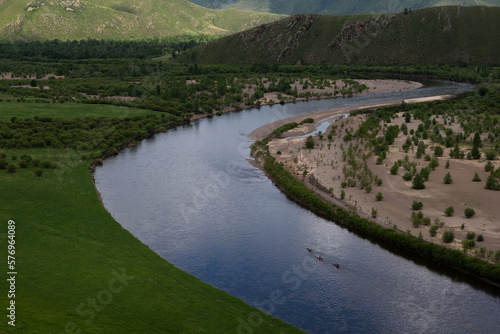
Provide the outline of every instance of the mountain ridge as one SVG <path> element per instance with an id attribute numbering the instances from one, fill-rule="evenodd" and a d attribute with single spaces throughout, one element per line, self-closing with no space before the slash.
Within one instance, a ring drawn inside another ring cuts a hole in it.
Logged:
<path id="1" fill-rule="evenodd" d="M 475 6 L 479 5 L 490 6 L 500 6 L 500 0 L 484 0 L 480 1 L 474 0 L 406 0 L 402 1 L 388 0 L 356 0 L 352 1 L 340 0 L 311 0 L 307 1 L 297 0 L 199 0 L 190 0 L 192 2 L 205 7 L 215 9 L 220 9 L 235 8 L 247 10 L 260 11 L 283 14 L 293 14 L 314 13 L 328 15 L 374 14 L 391 13 L 399 13 L 410 8 L 414 10 L 431 7 L 460 5 L 461 6 Z"/>
<path id="2" fill-rule="evenodd" d="M 436 7 L 419 10 L 406 14 L 326 16 L 317 14 L 294 15 L 274 23 L 266 24 L 213 41 L 197 47 L 178 57 L 179 61 L 203 63 L 227 63 L 232 64 L 247 63 L 312 64 L 347 64 L 352 63 L 377 64 L 466 64 L 474 63 L 500 64 L 500 8 L 470 7 Z"/>

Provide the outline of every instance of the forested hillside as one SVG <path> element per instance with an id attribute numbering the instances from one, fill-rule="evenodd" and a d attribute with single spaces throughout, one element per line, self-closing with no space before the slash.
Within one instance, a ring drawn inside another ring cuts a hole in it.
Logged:
<path id="1" fill-rule="evenodd" d="M 202 45 L 177 58 L 183 61 L 203 63 L 258 63 L 307 64 L 357 63 L 370 64 L 475 64 L 500 64 L 500 8 L 472 7 L 438 7 L 397 14 L 337 16 L 323 16 L 316 14 L 295 15 L 271 24 L 267 24 Z"/>

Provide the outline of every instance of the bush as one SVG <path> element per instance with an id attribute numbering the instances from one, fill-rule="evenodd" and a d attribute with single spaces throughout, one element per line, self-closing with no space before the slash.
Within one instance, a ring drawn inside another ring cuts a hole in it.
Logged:
<path id="1" fill-rule="evenodd" d="M 312 136 L 309 136 L 306 141 L 305 145 L 306 149 L 314 149 L 315 143 L 315 142 Z"/>
<path id="2" fill-rule="evenodd" d="M 28 162 L 24 160 L 20 160 L 20 162 L 18 164 L 20 168 L 24 168 L 23 169 L 28 167 Z"/>
<path id="3" fill-rule="evenodd" d="M 485 152 L 486 159 L 489 160 L 495 160 L 497 156 L 496 152 L 492 150 L 489 150 Z"/>
<path id="4" fill-rule="evenodd" d="M 450 243 L 454 241 L 454 232 L 452 231 L 444 231 L 442 237 L 442 241 L 446 243 Z"/>
<path id="5" fill-rule="evenodd" d="M 482 234 L 478 234 L 480 235 L 477 235 L 477 239 L 475 239 L 479 242 L 485 241 L 484 240 L 484 238 Z"/>
<path id="6" fill-rule="evenodd" d="M 375 197 L 377 201 L 381 201 L 383 198 L 383 194 L 380 192 L 379 191 L 376 195 L 376 197 Z"/>
<path id="7" fill-rule="evenodd" d="M 453 206 L 451 206 L 447 208 L 444 211 L 445 215 L 451 217 L 454 213 L 455 211 Z"/>
<path id="8" fill-rule="evenodd" d="M 340 195 L 340 198 L 343 199 L 345 198 L 345 192 L 342 188 Z"/>
<path id="9" fill-rule="evenodd" d="M 450 173 L 448 172 L 445 176 L 443 180 L 444 183 L 447 184 L 451 184 L 453 181 Z"/>
<path id="10" fill-rule="evenodd" d="M 450 163 L 448 159 L 445 165 L 445 168 L 448 169 L 449 169 L 450 165 Z"/>
<path id="11" fill-rule="evenodd" d="M 500 250 L 497 250 L 494 255 L 494 262 L 496 263 L 500 263 Z"/>
<path id="12" fill-rule="evenodd" d="M 434 148 L 434 155 L 438 157 L 442 157 L 443 155 L 443 148 L 439 145 Z"/>
<path id="13" fill-rule="evenodd" d="M 494 170 L 494 166 L 492 162 L 490 161 L 488 161 L 485 166 L 484 168 L 485 172 L 490 172 Z"/>
<path id="14" fill-rule="evenodd" d="M 467 239 L 470 240 L 474 239 L 476 236 L 475 232 L 471 232 L 473 231 L 469 232 L 468 232 L 466 236 Z"/>
<path id="15" fill-rule="evenodd" d="M 378 214 L 378 211 L 374 208 L 372 206 L 371 214 L 372 218 L 376 218 Z"/>
<path id="16" fill-rule="evenodd" d="M 412 189 L 425 189 L 424 179 L 423 179 L 419 173 L 417 173 L 414 178 L 413 180 Z"/>
<path id="17" fill-rule="evenodd" d="M 432 226 L 429 230 L 429 232 L 432 237 L 436 236 L 438 228 L 438 227 L 439 226 L 436 225 Z"/>
<path id="18" fill-rule="evenodd" d="M 412 204 L 412 210 L 421 210 L 423 207 L 423 203 L 418 201 L 414 200 Z"/>
<path id="19" fill-rule="evenodd" d="M 475 213 L 474 209 L 470 208 L 466 208 L 464 211 L 465 216 L 468 218 L 474 217 Z"/>
<path id="20" fill-rule="evenodd" d="M 399 168 L 400 167 L 398 163 L 396 161 L 392 167 L 391 166 L 390 173 L 392 175 L 397 175 Z"/>
<path id="21" fill-rule="evenodd" d="M 0 169 L 1 169 L 5 170 L 8 165 L 9 165 L 8 161 L 4 159 L 0 159 Z"/>
<path id="22" fill-rule="evenodd" d="M 477 172 L 476 171 L 472 180 L 474 182 L 481 182 L 481 178 L 479 176 Z"/>
<path id="23" fill-rule="evenodd" d="M 429 217 L 425 217 L 421 219 L 421 223 L 426 226 L 427 226 L 431 224 L 431 219 Z"/>
<path id="24" fill-rule="evenodd" d="M 491 173 L 488 177 L 485 185 L 485 189 L 494 190 L 500 190 L 500 183 L 493 173 Z"/>
<path id="25" fill-rule="evenodd" d="M 51 162 L 47 160 L 44 160 L 40 162 L 39 165 L 41 168 L 50 169 L 52 165 L 52 163 Z"/>
<path id="26" fill-rule="evenodd" d="M 6 166 L 6 170 L 10 173 L 15 173 L 17 170 L 17 166 L 13 164 L 9 164 Z"/>
<path id="27" fill-rule="evenodd" d="M 413 177 L 413 176 L 411 172 L 407 172 L 401 177 L 406 181 L 411 181 Z"/>
<path id="28" fill-rule="evenodd" d="M 43 170 L 39 169 L 35 169 L 34 172 L 35 176 L 40 177 L 42 177 L 43 173 Z"/>

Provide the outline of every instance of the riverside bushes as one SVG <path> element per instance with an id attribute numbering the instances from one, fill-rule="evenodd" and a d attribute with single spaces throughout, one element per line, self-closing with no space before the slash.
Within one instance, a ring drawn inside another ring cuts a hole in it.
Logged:
<path id="1" fill-rule="evenodd" d="M 309 191 L 304 185 L 285 169 L 283 163 L 279 163 L 267 153 L 264 157 L 264 168 L 278 187 L 290 198 L 321 216 L 347 227 L 363 235 L 375 238 L 387 244 L 394 246 L 407 253 L 444 265 L 458 268 L 500 284 L 500 265 L 495 265 L 478 258 L 471 257 L 458 250 L 449 249 L 443 246 L 428 242 L 408 234 L 399 233 L 393 229 L 383 227 L 356 214 L 351 214 L 343 208 L 330 205 Z"/>

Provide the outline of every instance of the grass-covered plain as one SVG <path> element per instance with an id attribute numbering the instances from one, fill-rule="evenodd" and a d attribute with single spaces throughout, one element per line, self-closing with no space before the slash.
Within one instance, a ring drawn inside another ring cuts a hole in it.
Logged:
<path id="1" fill-rule="evenodd" d="M 59 166 L 55 169 L 43 169 L 43 177 L 34 176 L 35 167 L 19 168 L 14 174 L 0 169 L 0 194 L 2 230 L 0 234 L 1 257 L 7 259 L 7 221 L 13 219 L 16 223 L 16 323 L 15 331 L 3 321 L 0 326 L 1 331 L 23 333 L 108 333 L 237 333 L 239 326 L 250 326 L 254 333 L 292 333 L 300 331 L 279 320 L 248 306 L 244 302 L 225 293 L 174 267 L 121 227 L 102 206 L 88 169 L 90 158 L 82 159 L 81 155 L 94 154 L 69 148 L 57 149 L 49 146 L 44 148 L 14 149 L 0 149 L 9 162 L 18 163 L 22 155 L 28 154 L 37 159 L 49 159 Z M 9 120 L 11 114 L 27 118 L 39 114 L 48 117 L 118 117 L 121 113 L 129 113 L 128 109 L 108 106 L 92 111 L 97 106 L 85 106 L 72 104 L 50 105 L 50 109 L 36 109 L 36 104 L 13 103 L 11 109 L 1 116 L 2 121 Z M 0 288 L 8 292 L 7 281 L 3 279 Z M 152 113 L 136 109 L 129 114 Z M 8 301 L 3 298 L 2 309 L 6 309 Z"/>

